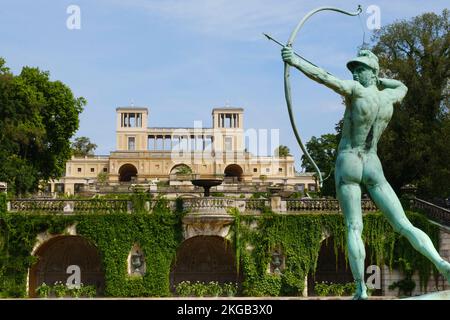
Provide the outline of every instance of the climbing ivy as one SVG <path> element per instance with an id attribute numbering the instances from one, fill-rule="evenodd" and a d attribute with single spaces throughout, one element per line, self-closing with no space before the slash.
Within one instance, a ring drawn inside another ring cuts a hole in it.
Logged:
<path id="1" fill-rule="evenodd" d="M 0 193 L 0 216 L 4 213 L 6 212 L 7 208 L 7 197 L 6 193 Z"/>
<path id="2" fill-rule="evenodd" d="M 260 216 L 239 215 L 237 211 L 233 213 L 236 218 L 233 233 L 236 255 L 240 257 L 244 279 L 242 286 L 242 294 L 250 296 L 300 295 L 306 285 L 304 280 L 306 275 L 315 273 L 322 240 L 328 236 L 333 236 L 336 258 L 338 250 L 346 250 L 346 233 L 343 216 L 339 214 L 320 214 L 278 215 L 267 210 Z M 367 250 L 371 254 L 367 258 L 370 262 L 380 266 L 385 264 L 392 268 L 397 266 L 397 262 L 402 258 L 408 261 L 414 270 L 419 272 L 421 286 L 424 287 L 428 282 L 431 272 L 436 270 L 432 264 L 412 247 L 407 240 L 395 232 L 381 213 L 365 214 L 363 237 Z M 407 214 L 412 223 L 429 234 L 435 246 L 438 246 L 439 229 L 420 214 L 409 212 Z M 268 273 L 267 270 L 272 258 L 271 253 L 275 250 L 281 250 L 285 258 L 285 270 L 279 275 Z"/>
<path id="3" fill-rule="evenodd" d="M 97 247 L 101 258 L 105 275 L 105 296 L 125 297 L 144 296 L 171 296 L 169 276 L 171 265 L 182 240 L 183 203 L 180 198 L 176 203 L 176 209 L 172 211 L 164 197 L 154 200 L 152 213 L 146 212 L 145 201 L 151 200 L 145 195 L 135 195 L 132 199 L 133 213 L 117 212 L 105 214 L 80 214 L 76 215 L 21 213 L 6 213 L 6 198 L 0 194 L 0 297 L 26 297 L 27 270 L 37 261 L 31 254 L 38 233 L 61 234 L 67 227 L 76 223 L 77 234 L 86 238 Z M 241 294 L 247 296 L 300 295 L 305 286 L 304 277 L 316 271 L 319 252 L 324 238 L 333 236 L 335 253 L 346 248 L 346 233 L 343 216 L 335 213 L 288 215 L 276 214 L 267 209 L 260 215 L 242 215 L 234 208 L 230 213 L 235 217 L 234 224 L 228 237 L 236 251 L 237 268 L 242 274 Z M 366 258 L 373 263 L 395 267 L 401 257 L 414 269 L 419 272 L 422 287 L 426 284 L 434 268 L 430 262 L 412 248 L 408 241 L 394 232 L 384 217 L 379 213 L 365 215 L 363 238 L 370 255 Z M 147 271 L 143 277 L 131 277 L 127 275 L 127 256 L 135 243 L 139 244 L 146 257 Z M 430 236 L 434 244 L 438 245 L 439 229 L 420 214 L 408 212 L 408 216 L 412 223 Z M 267 273 L 273 250 L 280 250 L 285 257 L 285 267 L 281 275 Z"/>
<path id="4" fill-rule="evenodd" d="M 166 210 L 154 210 L 152 214 L 143 214 L 139 213 L 134 215 L 118 214 L 99 216 L 95 219 L 84 216 L 77 226 L 77 232 L 96 243 L 98 249 L 101 255 L 104 266 L 106 284 L 105 295 L 110 296 L 128 297 L 139 296 L 170 296 L 169 280 L 170 266 L 175 256 L 177 247 L 181 241 L 181 234 L 176 226 L 180 223 L 174 214 Z M 146 256 L 147 272 L 143 277 L 127 277 L 127 257 L 134 243 L 138 243 Z"/>
<path id="5" fill-rule="evenodd" d="M 106 281 L 105 296 L 127 297 L 140 296 L 170 296 L 169 280 L 170 266 L 175 257 L 176 250 L 182 240 L 181 233 L 181 221 L 182 215 L 179 211 L 171 212 L 168 208 L 166 200 L 160 199 L 155 205 L 152 213 L 136 211 L 131 214 L 124 213 L 68 215 L 21 213 L 4 214 L 0 219 L 0 296 L 7 297 L 26 297 L 26 287 L 27 271 L 37 260 L 31 253 L 38 234 L 44 232 L 52 234 L 61 234 L 67 227 L 76 223 L 77 234 L 86 238 L 96 245 L 102 261 Z M 139 244 L 146 256 L 147 272 L 143 277 L 131 277 L 127 275 L 127 257 L 132 247 L 135 243 Z"/>
<path id="6" fill-rule="evenodd" d="M 74 217 L 50 215 L 30 215 L 23 213 L 18 213 L 14 214 L 4 214 L 0 219 L 0 234 L 3 239 L 0 249 L 0 297 L 22 297 L 26 295 L 26 281 L 28 269 L 36 262 L 36 258 L 30 254 L 36 242 L 36 236 L 40 233 L 47 231 L 51 234 L 57 234 L 62 233 L 66 226 L 70 225 L 73 221 Z"/>

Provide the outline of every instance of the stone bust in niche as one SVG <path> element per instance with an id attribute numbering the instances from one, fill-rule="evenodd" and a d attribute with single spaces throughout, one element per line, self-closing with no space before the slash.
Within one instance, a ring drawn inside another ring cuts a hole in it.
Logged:
<path id="1" fill-rule="evenodd" d="M 277 250 L 277 251 L 272 252 L 272 259 L 270 265 L 271 273 L 278 275 L 279 275 L 282 273 L 283 261 L 283 257 L 281 253 Z"/>
<path id="2" fill-rule="evenodd" d="M 132 273 L 140 273 L 141 271 L 140 269 L 143 265 L 143 255 L 138 253 L 136 253 L 131 256 L 131 259 Z"/>
<path id="3" fill-rule="evenodd" d="M 143 253 L 139 246 L 135 244 L 132 249 L 129 255 L 128 264 L 128 271 L 130 275 L 137 276 L 142 276 L 144 275 L 146 271 L 146 267 L 145 260 Z"/>

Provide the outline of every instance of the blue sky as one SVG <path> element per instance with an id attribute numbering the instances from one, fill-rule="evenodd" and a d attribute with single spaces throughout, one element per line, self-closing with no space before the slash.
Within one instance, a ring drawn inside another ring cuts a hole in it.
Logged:
<path id="1" fill-rule="evenodd" d="M 86 97 L 88 104 L 80 118 L 80 128 L 75 136 L 87 136 L 98 145 L 97 154 L 107 154 L 115 148 L 115 107 L 129 105 L 150 107 L 149 126 L 194 126 L 194 120 L 202 120 L 205 127 L 211 126 L 211 108 L 228 105 L 245 108 L 245 127 L 259 129 L 280 129 L 280 142 L 290 147 L 299 169 L 301 153 L 293 137 L 288 118 L 283 91 L 283 68 L 279 47 L 263 38 L 262 32 L 267 32 L 284 43 L 299 20 L 309 11 L 320 6 L 329 5 L 352 11 L 361 3 L 364 11 L 360 19 L 330 12 L 320 13 L 310 19 L 301 31 L 295 44 L 295 50 L 340 78 L 351 78 L 344 64 L 354 56 L 363 38 L 363 26 L 369 41 L 371 32 L 367 30 L 365 9 L 370 5 L 379 5 L 382 26 L 399 19 L 407 19 L 425 12 L 440 12 L 448 6 L 448 1 L 384 1 L 226 0 L 70 0 L 0 0 L 0 53 L 15 74 L 25 65 L 34 66 L 50 71 L 52 79 L 66 83 L 76 95 Z M 305 142 L 311 137 L 334 131 L 334 126 L 341 118 L 344 110 L 338 95 L 293 71 L 292 84 L 295 113 L 301 136 Z M 70 30 L 66 27 L 67 7 L 73 3 L 81 8 L 81 30 Z"/>

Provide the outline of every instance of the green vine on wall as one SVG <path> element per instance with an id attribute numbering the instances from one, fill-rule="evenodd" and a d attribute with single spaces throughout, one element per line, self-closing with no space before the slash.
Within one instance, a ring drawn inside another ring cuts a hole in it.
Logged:
<path id="1" fill-rule="evenodd" d="M 4 238 L 3 244 L 0 248 L 0 297 L 26 297 L 26 283 L 28 268 L 38 261 L 31 253 L 39 233 L 62 234 L 65 228 L 76 223 L 77 234 L 86 238 L 97 247 L 102 261 L 106 281 L 105 296 L 127 297 L 142 296 L 170 296 L 169 277 L 171 264 L 175 257 L 176 251 L 182 240 L 181 225 L 182 212 L 171 212 L 165 199 L 159 199 L 151 212 L 136 211 L 131 214 L 122 212 L 106 214 L 85 214 L 75 215 L 20 213 L 5 213 L 0 218 L 0 236 Z M 146 256 L 147 272 L 143 277 L 131 277 L 127 275 L 127 257 L 134 243 L 138 243 Z"/>
<path id="2" fill-rule="evenodd" d="M 327 236 L 333 236 L 335 255 L 340 250 L 346 251 L 346 233 L 343 216 L 339 214 L 319 214 L 281 215 L 266 211 L 260 216 L 239 215 L 236 211 L 235 216 L 234 234 L 236 255 L 241 257 L 241 263 L 245 279 L 242 286 L 244 295 L 257 296 L 300 295 L 305 287 L 305 276 L 315 273 L 322 240 Z M 394 231 L 385 218 L 380 213 L 365 215 L 363 237 L 367 251 L 371 253 L 366 259 L 380 266 L 385 264 L 391 267 L 397 267 L 396 262 L 401 257 L 408 260 L 414 271 L 418 271 L 422 288 L 426 285 L 432 271 L 436 271 L 433 265 L 410 245 L 408 241 Z M 409 212 L 408 216 L 412 223 L 420 228 L 430 235 L 434 244 L 438 246 L 439 229 L 420 214 Z M 285 258 L 285 268 L 281 275 L 268 273 L 268 267 L 272 260 L 271 253 L 275 250 L 281 250 Z"/>
<path id="3" fill-rule="evenodd" d="M 6 214 L 7 208 L 7 194 L 5 193 L 0 193 L 0 216 L 2 216 L 5 212 Z"/>
<path id="4" fill-rule="evenodd" d="M 65 228 L 76 223 L 77 234 L 86 238 L 97 247 L 103 264 L 106 285 L 104 295 L 120 297 L 149 296 L 171 296 L 169 276 L 171 266 L 182 240 L 183 203 L 181 199 L 176 200 L 176 209 L 172 211 L 167 200 L 161 197 L 153 201 L 151 214 L 145 208 L 145 202 L 150 200 L 146 194 L 137 194 L 131 200 L 133 204 L 133 213 L 119 212 L 104 214 L 81 214 L 75 215 L 23 213 L 6 213 L 6 198 L 0 194 L 0 297 L 26 297 L 27 270 L 36 262 L 36 257 L 30 255 L 39 233 L 61 234 Z M 346 250 L 346 231 L 342 215 L 330 213 L 291 215 L 276 214 L 267 209 L 259 216 L 242 215 L 234 209 L 230 212 L 236 220 L 228 236 L 236 250 L 237 269 L 243 272 L 242 294 L 248 296 L 300 295 L 305 286 L 304 277 L 316 271 L 319 253 L 324 237 L 333 236 L 334 251 Z M 395 233 L 382 214 L 366 214 L 364 218 L 364 240 L 371 263 L 395 267 L 400 258 L 408 262 L 412 269 L 419 272 L 422 287 L 426 284 L 435 269 L 429 261 L 413 249 L 406 239 Z M 146 258 L 147 272 L 143 277 L 131 277 L 127 275 L 127 256 L 135 243 L 139 244 Z M 434 244 L 438 247 L 439 229 L 421 215 L 409 212 L 408 216 L 412 223 L 430 236 Z M 267 273 L 274 249 L 280 251 L 285 257 L 285 264 L 281 274 Z"/>

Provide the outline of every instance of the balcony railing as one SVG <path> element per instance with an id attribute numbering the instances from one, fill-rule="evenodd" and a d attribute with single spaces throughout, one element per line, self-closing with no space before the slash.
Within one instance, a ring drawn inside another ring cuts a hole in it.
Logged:
<path id="1" fill-rule="evenodd" d="M 14 212 L 31 212 L 54 213 L 85 213 L 118 212 L 126 212 L 129 208 L 128 200 L 117 200 L 113 199 L 109 200 L 89 199 L 66 200 L 52 199 L 17 199 L 9 201 L 9 211 Z"/>
<path id="2" fill-rule="evenodd" d="M 246 199 L 245 202 L 245 211 L 249 212 L 258 211 L 263 211 L 265 207 L 270 207 L 270 199 Z"/>
<path id="3" fill-rule="evenodd" d="M 213 214 L 226 214 L 229 208 L 237 208 L 241 213 L 254 214 L 259 214 L 266 208 L 271 208 L 273 212 L 293 214 L 298 214 L 315 212 L 332 213 L 340 213 L 341 211 L 338 201 L 334 199 L 291 199 L 274 201 L 274 198 L 267 199 L 263 198 L 259 199 L 255 199 L 212 197 L 193 197 L 183 199 L 183 209 L 189 213 Z M 8 212 L 17 212 L 44 213 L 49 214 L 53 213 L 70 214 L 96 213 L 133 212 L 132 200 L 123 199 L 15 199 L 8 202 Z M 412 200 L 412 207 L 423 211 L 427 216 L 430 219 L 445 225 L 450 226 L 450 210 L 417 198 Z M 378 210 L 371 200 L 361 200 L 362 212 L 373 212 Z M 146 201 L 145 207 L 148 212 L 152 212 L 155 206 L 159 202 L 156 200 Z M 167 209 L 174 210 L 177 206 L 175 199 L 170 199 L 165 203 Z"/>
<path id="4" fill-rule="evenodd" d="M 294 199 L 290 200 L 286 200 L 286 211 L 291 212 L 314 211 L 327 211 L 332 212 L 341 211 L 338 200 L 334 199 Z M 374 203 L 370 200 L 365 200 L 365 199 L 361 201 L 361 207 L 363 212 L 369 212 L 378 210 Z"/>
<path id="5" fill-rule="evenodd" d="M 417 198 L 413 198 L 415 199 L 412 199 L 412 207 L 418 209 L 422 210 L 427 216 L 430 219 L 448 226 L 450 226 L 450 210 L 445 208 L 440 207 L 429 202 Z"/>
<path id="6" fill-rule="evenodd" d="M 227 209 L 234 208 L 238 209 L 241 213 L 256 214 L 260 213 L 266 208 L 271 208 L 272 212 L 285 213 L 297 213 L 322 212 L 337 213 L 341 211 L 337 200 L 319 199 L 294 199 L 282 200 L 273 198 L 267 199 L 263 198 L 259 199 L 230 198 L 216 197 L 193 197 L 191 198 L 183 198 L 183 209 L 190 213 L 200 213 L 209 214 L 226 213 Z M 132 201 L 125 199 L 121 200 L 109 199 L 60 199 L 16 199 L 9 201 L 9 212 L 16 212 L 59 213 L 94 213 L 133 212 Z M 378 210 L 370 200 L 363 200 L 361 204 L 363 212 L 369 212 Z M 145 209 L 151 213 L 158 201 L 156 200 L 146 201 Z M 174 210 L 177 205 L 175 199 L 170 199 L 166 203 L 168 209 Z M 436 211 L 435 215 L 437 215 L 442 219 L 449 216 L 444 214 L 440 211 Z"/>
<path id="7" fill-rule="evenodd" d="M 190 212 L 204 212 L 208 211 L 215 212 L 226 212 L 222 209 L 236 208 L 237 206 L 236 200 L 227 198 L 205 197 L 199 197 L 197 198 L 187 198 L 183 199 L 183 208 Z"/>

